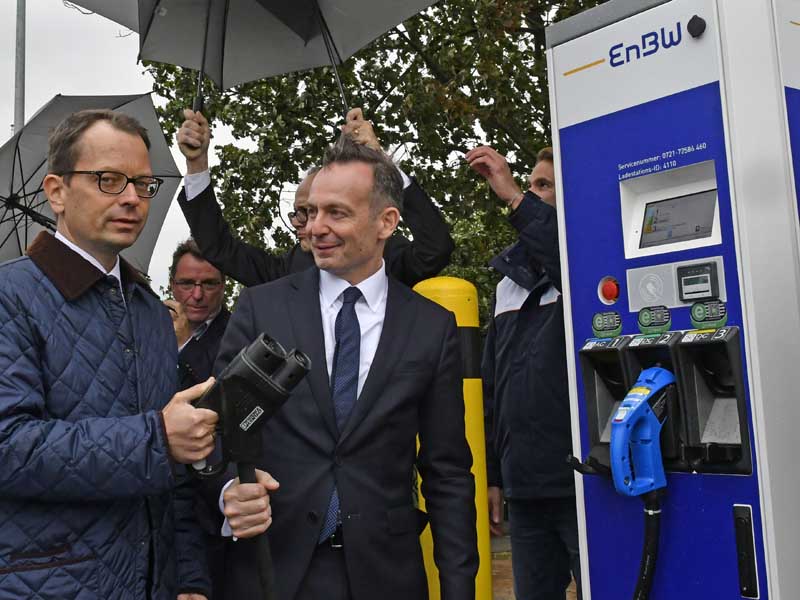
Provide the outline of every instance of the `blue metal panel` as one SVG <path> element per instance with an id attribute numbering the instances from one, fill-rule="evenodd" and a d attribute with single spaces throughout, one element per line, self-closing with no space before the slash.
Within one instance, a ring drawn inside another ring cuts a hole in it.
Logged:
<path id="1" fill-rule="evenodd" d="M 591 320 L 593 313 L 607 309 L 596 296 L 598 282 L 609 274 L 622 284 L 620 301 L 613 307 L 622 314 L 623 333 L 636 333 L 636 314 L 628 312 L 625 269 L 721 255 L 724 259 L 728 304 L 729 325 L 743 325 L 720 93 L 716 82 L 559 130 L 560 134 L 572 315 L 576 355 L 585 338 L 592 337 Z M 710 598 L 740 598 L 733 518 L 733 504 L 752 504 L 761 599 L 768 597 L 755 455 L 752 475 L 668 474 L 666 493 L 663 503 L 661 545 L 651 600 L 706 600 Z M 702 248 L 625 260 L 619 189 L 620 179 L 643 166 L 625 166 L 627 162 L 691 146 L 696 150 L 666 158 L 658 164 L 660 172 L 709 160 L 715 160 L 722 243 Z M 632 595 L 640 561 L 643 535 L 642 503 L 616 494 L 610 480 L 585 475 L 584 480 L 592 598 L 596 600 L 621 600 Z M 585 454 L 589 449 L 583 383 L 577 371 L 582 444 Z M 673 329 L 691 329 L 688 307 L 672 309 Z M 749 396 L 747 400 L 748 427 L 753 438 Z"/>
<path id="2" fill-rule="evenodd" d="M 800 211 L 800 90 L 789 87 L 785 88 L 790 141 L 796 189 L 796 197 L 798 204 L 798 208 Z"/>

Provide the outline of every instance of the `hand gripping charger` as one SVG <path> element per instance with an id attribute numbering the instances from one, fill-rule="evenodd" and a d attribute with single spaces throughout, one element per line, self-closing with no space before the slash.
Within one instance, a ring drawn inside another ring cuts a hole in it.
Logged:
<path id="1" fill-rule="evenodd" d="M 262 440 L 259 430 L 289 398 L 292 391 L 311 369 L 311 360 L 300 351 L 294 350 L 288 352 L 276 341 L 263 332 L 256 340 L 239 352 L 217 379 L 214 385 L 195 403 L 196 407 L 212 410 L 219 415 L 217 430 L 221 434 L 222 462 L 207 466 L 204 460 L 192 466 L 199 477 L 212 477 L 223 471 L 230 462 L 237 462 L 240 472 L 242 463 L 253 463 L 259 460 L 262 454 Z"/>
<path id="2" fill-rule="evenodd" d="M 666 488 L 666 479 L 661 452 L 660 435 L 663 424 L 666 418 L 667 394 L 676 383 L 674 375 L 667 370 L 659 367 L 652 367 L 642 371 L 634 386 L 628 393 L 618 408 L 612 420 L 610 451 L 612 480 L 616 489 L 621 495 L 642 497 L 645 503 L 645 534 L 642 561 L 633 600 L 646 600 L 649 596 L 657 557 L 660 525 L 660 509 L 659 490 Z"/>
<path id="3" fill-rule="evenodd" d="M 195 407 L 210 409 L 219 415 L 218 430 L 221 434 L 222 462 L 207 466 L 205 460 L 193 465 L 193 472 L 200 477 L 212 477 L 224 471 L 230 462 L 236 462 L 240 483 L 256 483 L 255 463 L 262 457 L 263 442 L 261 428 L 289 398 L 292 391 L 310 371 L 312 361 L 304 354 L 296 350 L 287 352 L 279 343 L 263 333 L 237 355 L 220 375 L 213 386 L 195 403 Z M 269 544 L 266 536 L 260 535 L 248 540 L 239 540 L 240 544 L 256 544 L 254 550 L 257 554 L 259 576 L 265 600 L 274 598 L 274 579 Z"/>

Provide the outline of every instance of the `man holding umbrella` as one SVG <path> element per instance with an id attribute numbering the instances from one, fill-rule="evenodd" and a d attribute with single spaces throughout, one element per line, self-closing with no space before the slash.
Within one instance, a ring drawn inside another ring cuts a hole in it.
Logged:
<path id="1" fill-rule="evenodd" d="M 135 242 L 146 222 L 150 203 L 162 181 L 151 172 L 148 131 L 130 116 L 106 110 L 88 110 L 69 115 L 51 134 L 44 189 L 57 222 L 57 235 L 42 231 L 28 250 L 28 256 L 0 265 L 0 462 L 0 599 L 110 598 L 128 600 L 198 600 L 207 598 L 209 586 L 202 569 L 204 551 L 188 498 L 175 489 L 185 463 L 199 461 L 212 450 L 216 413 L 191 407 L 190 401 L 199 397 L 212 380 L 172 396 L 176 389 L 176 344 L 169 315 L 142 275 L 118 255 Z"/>
<path id="2" fill-rule="evenodd" d="M 313 266 L 314 262 L 306 236 L 308 194 L 316 170 L 312 170 L 300 184 L 295 195 L 294 211 L 289 215 L 300 242 L 287 253 L 276 255 L 241 241 L 232 234 L 216 201 L 208 169 L 208 151 L 210 136 L 208 123 L 202 114 L 187 110 L 185 114 L 186 118 L 178 133 L 177 140 L 187 160 L 187 174 L 184 188 L 179 196 L 179 202 L 195 239 L 207 260 L 227 275 L 248 286 L 264 283 Z M 399 235 L 392 236 L 386 243 L 384 256 L 388 271 L 401 282 L 411 287 L 420 281 L 435 276 L 447 265 L 454 246 L 448 227 L 441 214 L 417 182 L 398 169 L 403 180 L 403 219 L 413 236 L 413 242 Z M 343 132 L 357 142 L 382 152 L 370 121 L 363 120 L 361 108 L 354 108 L 348 113 Z"/>

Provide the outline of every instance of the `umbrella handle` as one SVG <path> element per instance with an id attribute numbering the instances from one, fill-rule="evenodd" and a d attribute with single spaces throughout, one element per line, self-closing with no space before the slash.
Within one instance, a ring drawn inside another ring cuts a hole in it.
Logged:
<path id="1" fill-rule="evenodd" d="M 205 28 L 204 34 L 203 49 L 200 68 L 197 76 L 196 93 L 193 102 L 193 112 L 203 112 L 204 107 L 203 88 L 203 80 L 205 73 L 206 54 L 207 50 L 209 25 L 211 8 L 211 0 L 207 0 L 206 5 Z"/>

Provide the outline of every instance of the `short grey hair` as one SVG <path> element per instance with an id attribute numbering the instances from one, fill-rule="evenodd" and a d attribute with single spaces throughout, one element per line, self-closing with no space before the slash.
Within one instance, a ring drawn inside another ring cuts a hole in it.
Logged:
<path id="1" fill-rule="evenodd" d="M 373 173 L 373 185 L 370 197 L 370 207 L 373 214 L 377 214 L 381 210 L 388 207 L 394 207 L 402 212 L 403 204 L 403 181 L 397 168 L 388 156 L 383 152 L 355 142 L 349 135 L 342 135 L 335 144 L 331 145 L 325 153 L 322 164 L 323 169 L 335 164 L 344 164 L 358 162 L 370 165 Z"/>

